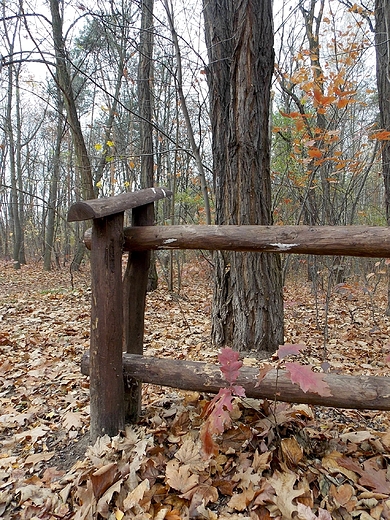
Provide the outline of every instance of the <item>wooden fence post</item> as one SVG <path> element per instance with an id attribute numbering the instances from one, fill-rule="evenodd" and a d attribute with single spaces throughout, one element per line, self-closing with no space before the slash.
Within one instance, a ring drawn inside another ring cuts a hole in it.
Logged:
<path id="1" fill-rule="evenodd" d="M 146 189 L 131 193 L 127 192 L 116 196 L 77 202 L 70 207 L 68 214 L 68 222 L 93 219 L 92 233 L 87 233 L 91 256 L 92 299 L 91 312 L 90 364 L 89 371 L 90 378 L 91 438 L 92 443 L 100 436 L 107 434 L 111 436 L 117 435 L 120 430 L 124 428 L 125 420 L 124 378 L 122 361 L 124 332 L 123 304 L 122 259 L 124 240 L 124 210 L 135 209 L 135 215 L 149 215 L 147 208 L 152 208 L 155 201 L 171 196 L 171 191 L 161 187 Z M 142 352 L 143 335 L 145 291 L 143 291 L 144 282 L 137 279 L 139 273 L 135 272 L 133 277 L 134 281 L 134 289 L 132 303 L 134 310 L 130 317 L 132 329 L 131 336 L 137 339 L 132 345 Z M 130 399 L 130 402 L 140 403 L 141 382 L 137 382 L 132 396 L 137 396 L 137 401 Z M 147 274 L 145 258 L 151 253 L 141 252 L 138 263 Z M 135 404 L 134 411 L 139 414 L 139 404 Z M 135 221 L 142 226 L 141 217 Z"/>
<path id="2" fill-rule="evenodd" d="M 122 363 L 123 321 L 122 307 L 123 301 L 122 270 L 122 257 L 124 212 L 101 218 L 94 219 L 92 231 L 91 265 L 92 283 L 91 333 L 90 344 L 90 377 L 91 441 L 95 442 L 97 437 L 107 434 L 111 436 L 117 435 L 118 431 L 124 428 L 124 392 Z"/>
<path id="3" fill-rule="evenodd" d="M 129 253 L 129 259 L 124 279 L 124 317 L 125 321 L 124 326 L 124 345 L 126 353 L 143 355 L 145 306 L 151 254 L 151 251 L 147 251 L 133 251 Z M 137 423 L 141 411 L 142 381 L 125 376 L 125 418 L 126 422 L 133 423 Z M 132 226 L 152 226 L 154 223 L 154 203 L 132 209 Z"/>

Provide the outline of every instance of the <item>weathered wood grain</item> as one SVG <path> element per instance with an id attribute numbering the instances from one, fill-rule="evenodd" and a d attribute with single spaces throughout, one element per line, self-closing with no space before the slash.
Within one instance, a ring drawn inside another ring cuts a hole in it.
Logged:
<path id="1" fill-rule="evenodd" d="M 91 424 L 90 431 L 92 443 L 97 437 L 107 434 L 111 436 L 116 435 L 124 426 L 124 392 L 122 362 L 123 328 L 122 259 L 123 225 L 124 213 L 94 220 L 92 232 L 91 271 L 92 294 L 91 309 L 91 326 L 90 349 L 91 355 L 90 372 L 90 394 Z"/>
<path id="2" fill-rule="evenodd" d="M 390 257 L 390 228 L 386 227 L 352 226 L 252 226 L 215 226 L 178 225 L 174 226 L 130 227 L 124 229 L 124 250 L 172 249 L 195 249 L 263 252 L 296 253 L 301 254 L 355 256 L 368 257 Z M 90 246 L 90 239 L 86 236 L 86 244 Z"/>
<path id="3" fill-rule="evenodd" d="M 99 218 L 123 212 L 127 210 L 148 204 L 172 195 L 171 191 L 165 188 L 159 187 L 154 188 L 149 188 L 135 192 L 128 192 L 117 195 L 116 196 L 77 202 L 72 205 L 69 210 L 67 219 L 69 222 L 86 220 Z"/>

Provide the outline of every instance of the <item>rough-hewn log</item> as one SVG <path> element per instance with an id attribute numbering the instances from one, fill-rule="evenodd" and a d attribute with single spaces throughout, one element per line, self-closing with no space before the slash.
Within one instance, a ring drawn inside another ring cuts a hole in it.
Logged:
<path id="1" fill-rule="evenodd" d="M 390 228 L 384 227 L 352 226 L 237 226 L 210 226 L 179 225 L 175 226 L 129 227 L 124 230 L 125 241 L 124 251 L 138 250 L 185 249 L 223 250 L 240 251 L 292 253 L 299 254 L 332 255 L 370 257 L 390 257 Z M 87 247 L 91 249 L 91 230 L 87 230 L 84 240 Z"/>
<path id="2" fill-rule="evenodd" d="M 124 426 L 124 390 L 122 364 L 123 324 L 122 263 L 123 224 L 124 213 L 93 220 L 91 262 L 91 281 L 92 285 L 91 318 L 91 345 L 90 396 L 91 422 L 90 431 L 92 443 L 97 437 L 107 434 L 111 436 L 116 435 Z"/>
<path id="3" fill-rule="evenodd" d="M 142 251 L 149 249 L 198 249 L 234 251 L 256 251 L 261 253 L 270 252 L 307 254 L 316 255 L 331 255 L 377 257 L 386 258 L 390 257 L 390 229 L 386 227 L 357 226 L 206 226 L 155 226 L 151 227 L 133 227 L 125 228 L 125 251 L 133 250 Z M 85 244 L 90 248 L 90 233 L 85 236 Z"/>
<path id="4" fill-rule="evenodd" d="M 237 383 L 245 388 L 247 397 L 274 399 L 287 402 L 302 403 L 331 407 L 355 409 L 380 410 L 390 410 L 390 378 L 386 377 L 342 375 L 329 373 L 324 375 L 324 379 L 329 386 L 332 396 L 324 397 L 314 393 L 304 393 L 297 385 L 292 383 L 283 370 L 272 370 L 267 374 L 258 387 L 255 386 L 257 381 L 258 369 L 244 366 L 241 370 Z M 123 354 L 124 373 L 126 377 L 136 378 L 146 383 L 202 392 L 217 393 L 220 388 L 228 385 L 222 377 L 219 366 L 200 362 L 166 359 L 127 354 Z M 89 375 L 89 356 L 87 352 L 82 359 L 82 374 Z"/>
<path id="5" fill-rule="evenodd" d="M 149 188 L 135 192 L 127 192 L 111 197 L 75 202 L 70 208 L 68 214 L 68 222 L 93 219 L 115 214 L 120 213 L 133 208 L 145 205 L 172 195 L 171 191 L 165 188 L 159 187 L 154 188 Z"/>
<path id="6" fill-rule="evenodd" d="M 180 225 L 174 226 L 130 227 L 124 229 L 125 241 L 124 250 L 171 249 L 195 249 L 290 253 L 324 255 L 339 255 L 369 257 L 390 257 L 390 229 L 386 227 L 348 226 L 315 226 L 210 226 Z M 90 239 L 86 235 L 86 245 L 90 248 Z"/>

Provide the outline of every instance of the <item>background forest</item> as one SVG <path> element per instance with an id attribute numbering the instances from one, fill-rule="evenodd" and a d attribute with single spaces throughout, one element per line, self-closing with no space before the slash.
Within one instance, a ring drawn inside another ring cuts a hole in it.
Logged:
<path id="1" fill-rule="evenodd" d="M 1 23 L 2 39 L 0 153 L 0 257 L 13 261 L 15 269 L 27 261 L 43 259 L 46 270 L 71 264 L 84 232 L 83 225 L 67 223 L 66 216 L 70 205 L 81 198 L 101 197 L 138 189 L 152 184 L 166 186 L 175 193 L 171 201 L 162 203 L 157 207 L 156 220 L 158 224 L 212 223 L 215 205 L 207 81 L 207 58 L 201 2 L 123 0 L 106 2 L 2 1 Z M 355 224 L 386 225 L 385 183 L 382 174 L 381 152 L 390 136 L 381 123 L 376 73 L 374 1 L 363 4 L 332 0 L 283 1 L 274 2 L 275 59 L 270 120 L 272 139 L 271 173 L 273 218 L 275 224 L 345 225 Z M 145 120 L 151 125 L 150 155 L 153 159 L 153 179 L 146 178 L 141 169 Z M 341 261 L 332 259 L 325 269 L 335 274 L 337 283 L 355 266 L 356 260 Z M 308 260 L 312 276 L 319 272 L 317 260 Z"/>

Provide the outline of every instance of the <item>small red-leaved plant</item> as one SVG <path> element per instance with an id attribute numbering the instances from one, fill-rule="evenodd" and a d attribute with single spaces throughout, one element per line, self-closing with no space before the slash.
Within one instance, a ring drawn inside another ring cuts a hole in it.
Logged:
<path id="1" fill-rule="evenodd" d="M 223 348 L 218 357 L 221 371 L 229 386 L 221 389 L 204 410 L 203 415 L 206 419 L 201 428 L 200 435 L 204 454 L 207 458 L 218 452 L 218 448 L 214 440 L 214 436 L 222 433 L 232 425 L 231 413 L 233 409 L 233 397 L 245 397 L 245 390 L 242 386 L 234 384 L 238 377 L 243 363 L 239 358 L 239 353 L 229 348 Z M 333 395 L 324 377 L 324 373 L 313 372 L 311 365 L 303 365 L 297 362 L 285 362 L 286 375 L 293 383 L 298 385 L 303 392 L 313 392 L 325 397 Z M 291 355 L 299 355 L 307 346 L 300 344 L 286 344 L 278 348 L 277 355 L 280 361 Z M 273 369 L 273 365 L 267 365 L 260 370 L 256 387 L 260 384 L 269 371 Z M 280 364 L 275 368 L 280 371 Z"/>
<path id="2" fill-rule="evenodd" d="M 245 397 L 245 390 L 242 386 L 234 384 L 238 377 L 242 363 L 239 359 L 239 353 L 227 347 L 223 349 L 218 356 L 221 371 L 225 379 L 230 385 L 219 390 L 218 394 L 214 397 L 205 410 L 203 415 L 207 417 L 201 428 L 200 436 L 205 457 L 209 457 L 218 451 L 217 446 L 214 440 L 214 436 L 223 433 L 225 429 L 231 426 L 231 413 L 233 409 L 233 401 L 234 397 Z"/>

